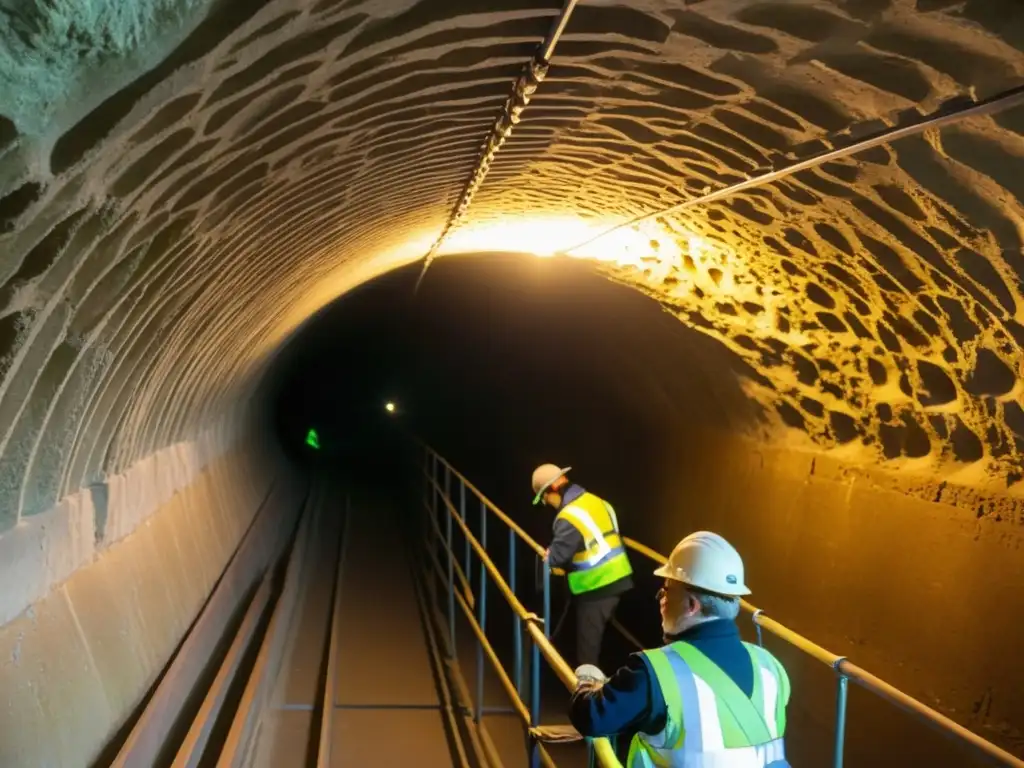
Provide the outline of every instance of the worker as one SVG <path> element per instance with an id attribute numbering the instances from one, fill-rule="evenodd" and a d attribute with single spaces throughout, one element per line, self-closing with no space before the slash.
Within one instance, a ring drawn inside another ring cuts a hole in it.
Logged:
<path id="1" fill-rule="evenodd" d="M 623 594 L 632 588 L 632 569 L 620 536 L 616 513 L 610 504 L 570 481 L 567 474 L 571 468 L 560 468 L 553 464 L 544 464 L 535 470 L 532 477 L 535 505 L 542 503 L 558 511 L 553 526 L 553 537 L 545 556 L 548 566 L 566 571 L 568 584 L 576 610 L 577 628 L 576 647 L 578 664 L 598 665 L 604 633 Z"/>
<path id="2" fill-rule="evenodd" d="M 751 593 L 745 584 L 743 560 L 734 548 L 720 535 L 703 531 L 689 535 L 675 547 L 667 564 L 654 572 L 665 581 L 658 596 L 665 647 L 634 654 L 628 663 L 607 680 L 597 667 L 578 668 L 579 683 L 570 706 L 570 721 L 582 735 L 591 737 L 633 734 L 626 768 L 677 766 L 691 768 L 788 768 L 784 750 L 785 713 L 790 693 L 789 679 L 781 663 L 762 647 L 742 642 L 735 620 L 740 610 L 740 596 Z"/>

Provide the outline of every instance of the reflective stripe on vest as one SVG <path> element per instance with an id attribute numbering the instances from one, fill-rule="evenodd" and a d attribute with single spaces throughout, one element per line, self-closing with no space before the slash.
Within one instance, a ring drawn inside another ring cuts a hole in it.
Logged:
<path id="1" fill-rule="evenodd" d="M 617 518 L 611 505 L 592 494 L 585 493 L 561 510 L 555 519 L 564 519 L 580 532 L 584 540 L 584 549 L 573 556 L 568 576 L 569 589 L 574 595 L 595 590 L 631 574 L 632 570 L 619 534 Z"/>
<path id="2" fill-rule="evenodd" d="M 666 726 L 661 733 L 653 736 L 640 733 L 635 736 L 629 753 L 628 768 L 650 768 L 661 766 L 676 768 L 781 768 L 787 765 L 784 746 L 785 708 L 789 694 L 788 677 L 779 663 L 765 649 L 745 643 L 754 668 L 754 689 L 750 698 L 716 665 L 692 645 L 680 642 L 644 653 L 657 677 L 667 708 Z"/>

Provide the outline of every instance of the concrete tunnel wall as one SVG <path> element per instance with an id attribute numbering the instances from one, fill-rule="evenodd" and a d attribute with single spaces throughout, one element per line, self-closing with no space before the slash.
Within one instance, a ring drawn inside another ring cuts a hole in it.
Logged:
<path id="1" fill-rule="evenodd" d="M 484 11 L 467 4 L 401 0 L 153 0 L 131 4 L 97 0 L 3 13 L 0 38 L 0 565 L 4 570 L 3 690 L 13 690 L 2 731 L 19 734 L 14 749 L 68 766 L 99 749 L 150 683 L 212 582 L 194 562 L 222 563 L 254 511 L 276 453 L 262 436 L 257 393 L 274 353 L 305 318 L 352 286 L 425 254 L 443 229 L 513 81 L 559 9 L 541 0 L 501 0 Z M 917 527 L 948 555 L 929 604 L 942 603 L 951 584 L 971 593 L 958 609 L 990 616 L 1007 607 L 1018 570 L 1023 410 L 1020 403 L 1022 114 L 1020 107 L 915 136 L 715 202 L 663 215 L 577 250 L 746 362 L 740 385 L 764 415 L 727 462 L 696 474 L 688 493 L 715 503 L 747 486 L 760 498 L 796 493 L 809 512 L 841 496 L 837 522 Z M 442 253 L 569 248 L 606 227 L 929 112 L 1019 86 L 1024 68 L 1024 18 L 1016 1 L 870 0 L 766 2 L 646 0 L 622 5 L 601 1 L 578 6 L 543 84 Z M 89 598 L 66 597 L 82 573 L 110 569 L 99 600 L 136 624 L 109 641 L 140 662 L 139 673 L 114 692 L 98 672 L 101 640 L 87 625 Z M 164 517 L 176 535 L 159 534 L 158 551 L 182 564 L 182 596 L 164 595 L 168 625 L 140 619 L 150 602 L 127 600 L 132 563 L 155 571 L 146 534 Z M 1000 731 L 1011 701 L 950 679 L 934 697 Z M 91 722 L 71 730 L 43 681 L 63 665 L 93 664 L 93 671 L 59 697 L 62 706 L 96 701 Z M 224 517 L 218 538 L 193 527 L 187 499 Z M 1005 659 L 975 654 L 989 681 L 1007 672 Z M 62 618 L 45 626 L 41 607 L 57 599 Z M 856 571 L 837 560 L 835 581 L 856 581 Z"/>

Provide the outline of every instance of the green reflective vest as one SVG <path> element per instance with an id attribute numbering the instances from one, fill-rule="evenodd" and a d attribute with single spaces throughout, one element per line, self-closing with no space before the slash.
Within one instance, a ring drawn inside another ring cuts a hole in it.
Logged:
<path id="1" fill-rule="evenodd" d="M 784 750 L 785 710 L 790 692 L 788 676 L 780 663 L 765 649 L 745 642 L 754 668 L 754 690 L 749 699 L 725 672 L 695 647 L 685 642 L 678 642 L 643 654 L 656 675 L 667 709 L 666 725 L 661 733 L 653 736 L 640 733 L 633 738 L 627 763 L 629 768 L 788 768 Z"/>
<path id="2" fill-rule="evenodd" d="M 632 568 L 620 537 L 616 515 L 612 506 L 593 494 L 584 492 L 581 496 L 561 509 L 555 520 L 565 520 L 574 526 L 583 536 L 585 548 L 574 556 L 567 575 L 570 591 L 574 594 L 580 594 L 598 589 L 630 575 Z"/>

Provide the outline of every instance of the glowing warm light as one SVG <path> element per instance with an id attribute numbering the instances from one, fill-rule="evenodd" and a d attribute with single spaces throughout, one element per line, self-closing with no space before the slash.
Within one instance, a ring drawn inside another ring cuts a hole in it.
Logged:
<path id="1" fill-rule="evenodd" d="M 396 410 L 396 405 L 392 402 L 388 401 L 385 406 L 385 410 L 389 413 L 393 414 Z"/>
<path id="2" fill-rule="evenodd" d="M 676 237 L 668 229 L 652 220 L 608 232 L 618 222 L 606 219 L 585 219 L 574 216 L 510 217 L 493 221 L 467 224 L 449 235 L 438 255 L 496 252 L 530 253 L 540 257 L 548 257 L 564 252 L 569 256 L 638 267 L 669 270 L 680 265 L 681 252 Z M 607 234 L 591 242 L 587 241 L 607 232 Z"/>
<path id="3" fill-rule="evenodd" d="M 446 256 L 497 253 L 527 253 L 543 258 L 563 254 L 572 258 L 592 260 L 624 267 L 631 267 L 646 273 L 652 282 L 658 283 L 671 276 L 677 280 L 673 293 L 687 296 L 695 286 L 705 293 L 725 296 L 734 301 L 763 301 L 753 293 L 750 281 L 738 285 L 735 277 L 746 269 L 730 248 L 679 227 L 677 220 L 671 228 L 653 218 L 616 229 L 621 219 L 609 217 L 584 218 L 574 215 L 538 215 L 511 215 L 460 224 L 448 234 L 436 256 Z M 297 300 L 269 343 L 277 348 L 320 308 L 359 285 L 391 270 L 422 259 L 437 239 L 438 227 L 429 227 L 399 241 L 386 243 L 359 259 L 337 258 L 337 266 Z M 385 406 L 388 413 L 396 413 L 395 403 Z M 747 323 L 747 319 L 737 318 L 737 323 Z"/>

